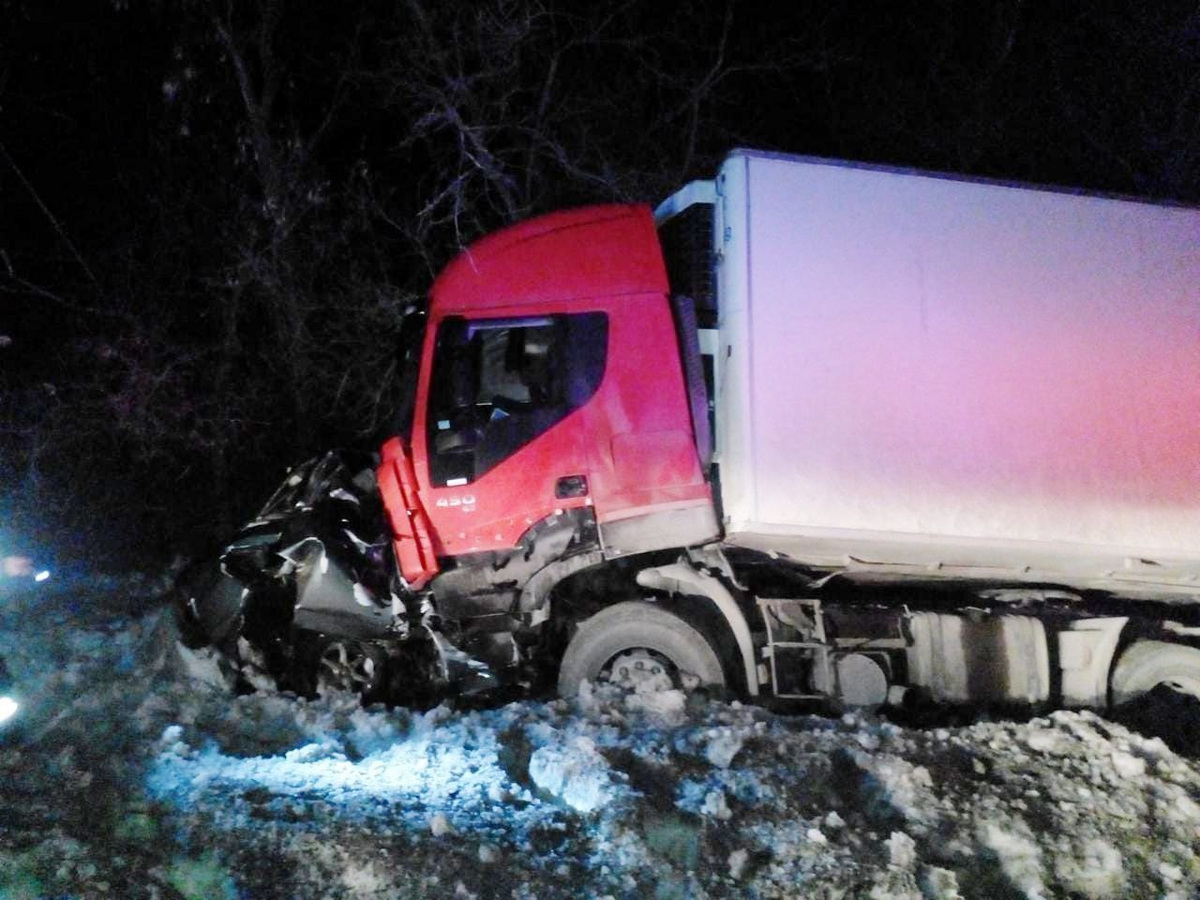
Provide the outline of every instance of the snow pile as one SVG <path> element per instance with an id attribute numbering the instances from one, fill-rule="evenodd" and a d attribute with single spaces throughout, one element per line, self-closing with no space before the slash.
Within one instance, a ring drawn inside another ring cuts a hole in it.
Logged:
<path id="1" fill-rule="evenodd" d="M 1024 896 L 1031 898 L 1044 897 L 1046 890 L 1042 875 L 1041 849 L 1033 838 L 1022 833 L 1025 823 L 1015 820 L 1016 829 L 1006 829 L 992 823 L 984 824 L 979 835 L 980 843 L 995 856 L 1006 879 Z"/>
<path id="2" fill-rule="evenodd" d="M 592 690 L 579 702 L 526 703 L 472 713 L 353 711 L 319 703 L 293 703 L 292 719 L 319 721 L 332 740 L 304 742 L 284 752 L 246 758 L 179 744 L 172 730 L 148 777 L 153 794 L 184 810 L 198 833 L 255 841 L 262 820 L 335 835 L 365 824 L 377 835 L 398 827 L 415 840 L 432 839 L 413 856 L 450 852 L 464 858 L 453 885 L 423 884 L 421 890 L 458 887 L 489 897 L 487 869 L 498 866 L 520 874 L 509 890 L 556 893 L 557 879 L 569 876 L 594 896 L 639 896 L 647 883 L 695 893 L 795 896 L 795 890 L 835 890 L 872 897 L 1075 896 L 1098 898 L 1192 890 L 1200 883 L 1199 772 L 1164 746 L 1087 713 L 1060 713 L 1024 724 L 999 723 L 921 733 L 869 718 L 785 718 L 736 704 L 699 703 L 673 725 L 634 697 Z M 350 718 L 396 737 L 355 758 L 345 752 Z M 237 703 L 270 706 L 274 698 L 249 697 Z"/>
<path id="3" fill-rule="evenodd" d="M 0 897 L 80 896 L 287 897 L 528 897 L 847 896 L 882 898 L 1195 896 L 1200 889 L 1200 767 L 1162 745 L 1090 713 L 1058 713 L 1024 723 L 1001 722 L 919 731 L 867 716 L 788 717 L 672 691 L 636 694 L 589 687 L 576 701 L 526 702 L 473 712 L 363 709 L 350 697 L 306 701 L 270 694 L 230 697 L 211 655 L 179 653 L 163 617 L 116 614 L 101 594 L 1 616 L 0 650 L 33 703 L 29 715 L 0 749 Z"/>
<path id="4" fill-rule="evenodd" d="M 587 813 L 606 805 L 614 795 L 613 783 L 606 760 L 589 737 L 577 737 L 566 746 L 549 745 L 540 747 L 531 754 L 528 769 L 530 778 L 537 787 L 548 794 L 559 799 L 578 812 Z"/>

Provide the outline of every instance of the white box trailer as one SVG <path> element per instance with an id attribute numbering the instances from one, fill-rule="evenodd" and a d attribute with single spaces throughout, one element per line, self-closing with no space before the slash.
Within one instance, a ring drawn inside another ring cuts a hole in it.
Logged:
<path id="1" fill-rule="evenodd" d="M 1200 210 L 741 150 L 727 158 L 716 181 L 714 243 L 719 319 L 715 382 L 717 458 L 728 541 L 781 552 L 810 565 L 882 575 L 927 574 L 1060 583 L 1133 595 L 1194 597 L 1200 593 Z"/>

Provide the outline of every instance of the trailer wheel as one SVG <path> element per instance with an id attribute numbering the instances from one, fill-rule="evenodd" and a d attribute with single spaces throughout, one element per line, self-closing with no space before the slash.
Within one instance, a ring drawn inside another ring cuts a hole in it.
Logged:
<path id="1" fill-rule="evenodd" d="M 1112 705 L 1119 706 L 1150 692 L 1160 686 L 1200 699 L 1200 649 L 1161 641 L 1139 641 L 1123 653 L 1119 659 L 1112 677 Z"/>
<path id="2" fill-rule="evenodd" d="M 610 681 L 641 690 L 671 687 L 687 689 L 698 684 L 724 687 L 726 680 L 721 663 L 713 647 L 701 631 L 682 618 L 659 605 L 641 601 L 628 601 L 611 606 L 583 622 L 568 645 L 559 670 L 558 691 L 561 696 L 574 697 L 584 681 Z"/>

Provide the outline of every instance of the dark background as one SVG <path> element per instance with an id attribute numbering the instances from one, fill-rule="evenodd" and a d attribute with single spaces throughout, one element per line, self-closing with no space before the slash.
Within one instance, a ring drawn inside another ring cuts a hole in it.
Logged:
<path id="1" fill-rule="evenodd" d="M 657 201 L 690 178 L 709 177 L 725 151 L 739 145 L 1194 202 L 1200 201 L 1200 4 L 1193 2 L 794 2 L 763 12 L 752 3 L 649 0 L 621 3 L 407 0 L 183 2 L 0 0 L 0 553 L 24 549 L 101 566 L 153 565 L 177 550 L 193 550 L 253 512 L 289 465 L 326 446 L 372 441 L 388 430 L 398 384 L 394 355 L 401 311 L 422 298 L 434 273 L 465 243 L 514 219 L 572 204 L 611 200 Z"/>

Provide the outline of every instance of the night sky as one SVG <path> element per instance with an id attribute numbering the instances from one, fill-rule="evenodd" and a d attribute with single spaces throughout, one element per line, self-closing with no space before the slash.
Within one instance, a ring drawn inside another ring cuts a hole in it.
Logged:
<path id="1" fill-rule="evenodd" d="M 252 511 L 285 467 L 327 445 L 371 442 L 387 431 L 398 376 L 393 360 L 401 309 L 422 297 L 433 275 L 465 242 L 517 218 L 583 202 L 659 199 L 687 179 L 709 176 L 725 151 L 738 145 L 1200 203 L 1200 5 L 1195 2 L 798 2 L 765 15 L 746 2 L 368 2 L 323 3 L 0 0 L 0 513 L 0 543 L 40 542 L 63 556 L 127 565 L 204 542 Z"/>

